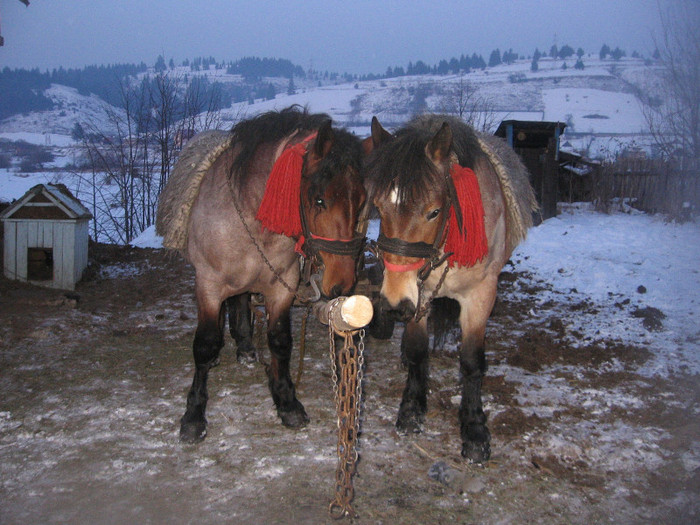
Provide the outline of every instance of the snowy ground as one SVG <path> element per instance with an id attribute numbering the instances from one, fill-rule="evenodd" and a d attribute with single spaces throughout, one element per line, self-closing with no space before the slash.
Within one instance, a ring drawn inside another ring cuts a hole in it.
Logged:
<path id="1" fill-rule="evenodd" d="M 670 223 L 661 216 L 650 216 L 627 207 L 625 212 L 607 214 L 596 212 L 588 202 L 572 205 L 560 204 L 560 214 L 531 230 L 526 241 L 517 248 L 512 258 L 515 268 L 530 274 L 531 282 L 548 286 L 538 297 L 539 304 L 548 303 L 555 296 L 567 296 L 575 300 L 595 302 L 600 312 L 593 321 L 588 317 L 583 325 L 574 317 L 568 320 L 586 342 L 603 338 L 613 338 L 626 344 L 649 345 L 656 349 L 655 357 L 645 368 L 648 374 L 684 371 L 700 375 L 700 230 L 698 222 L 680 224 Z M 628 312 L 652 307 L 664 314 L 663 329 L 648 331 L 638 318 L 630 318 Z M 130 244 L 139 247 L 161 247 L 161 239 L 154 235 L 154 228 L 150 228 Z M 376 222 L 367 233 L 370 238 L 377 238 Z M 536 307 L 530 314 L 538 316 Z"/>
<path id="2" fill-rule="evenodd" d="M 700 224 L 667 224 L 662 218 L 630 213 L 601 214 L 576 205 L 532 230 L 503 273 L 499 301 L 489 323 L 484 401 L 492 436 L 493 459 L 481 468 L 461 461 L 456 411 L 460 401 L 454 342 L 431 356 L 429 407 L 423 434 L 401 437 L 393 429 L 405 376 L 399 357 L 400 326 L 389 341 L 367 339 L 360 463 L 355 481 L 355 508 L 365 523 L 694 523 L 700 513 L 700 435 L 698 431 L 698 244 Z M 221 363 L 210 377 L 209 436 L 199 446 L 182 446 L 176 436 L 192 374 L 191 343 L 196 321 L 192 269 L 160 250 L 101 246 L 93 248 L 90 272 L 70 297 L 0 279 L 0 387 L 5 393 L 0 403 L 0 518 L 1 523 L 289 523 L 330 523 L 326 508 L 331 499 L 335 465 L 334 419 L 326 329 L 310 322 L 299 396 L 312 420 L 305 430 L 294 432 L 280 426 L 266 387 L 264 333 L 257 332 L 262 362 L 246 366 L 236 363 L 234 345 L 228 336 Z M 666 316 L 634 317 L 636 311 L 657 308 Z M 294 335 L 298 337 L 301 311 L 294 311 Z M 138 243 L 153 244 L 155 239 L 145 234 Z"/>

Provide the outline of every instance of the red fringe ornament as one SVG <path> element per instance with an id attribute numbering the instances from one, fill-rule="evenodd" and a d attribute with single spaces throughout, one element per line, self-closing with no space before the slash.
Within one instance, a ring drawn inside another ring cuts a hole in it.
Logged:
<path id="1" fill-rule="evenodd" d="M 307 143 L 317 135 L 315 133 L 301 142 L 286 148 L 275 162 L 268 178 L 264 195 L 255 218 L 262 223 L 263 227 L 273 232 L 290 237 L 296 237 L 302 234 L 302 229 L 300 215 L 300 190 L 302 169 Z"/>
<path id="2" fill-rule="evenodd" d="M 453 164 L 450 172 L 456 191 L 457 199 L 462 213 L 463 227 L 461 232 L 458 226 L 454 205 L 450 209 L 447 238 L 445 245 L 445 252 L 454 252 L 448 259 L 450 267 L 454 265 L 472 267 L 488 253 L 488 245 L 485 231 L 484 212 L 478 181 L 472 169 Z"/>

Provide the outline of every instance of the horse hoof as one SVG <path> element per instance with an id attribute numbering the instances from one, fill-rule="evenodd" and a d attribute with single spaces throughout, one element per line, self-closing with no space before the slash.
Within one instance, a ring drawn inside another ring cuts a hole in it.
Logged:
<path id="1" fill-rule="evenodd" d="M 199 421 L 187 422 L 181 421 L 180 434 L 180 440 L 182 443 L 193 444 L 203 441 L 207 434 L 206 421 Z"/>
<path id="2" fill-rule="evenodd" d="M 304 428 L 309 423 L 309 419 L 302 404 L 296 400 L 294 407 L 288 410 L 284 410 L 278 409 L 277 412 L 284 426 L 294 429 Z"/>
<path id="3" fill-rule="evenodd" d="M 305 427 L 308 423 L 309 419 L 305 411 L 301 412 L 302 413 L 294 411 L 286 412 L 279 411 L 278 414 L 284 426 L 289 427 L 287 428 L 297 429 Z"/>
<path id="4" fill-rule="evenodd" d="M 470 442 L 472 441 L 463 443 L 461 454 L 464 458 L 474 463 L 485 463 L 490 457 L 491 450 L 490 449 L 490 444 L 488 441 L 484 442 Z"/>
<path id="5" fill-rule="evenodd" d="M 399 433 L 403 435 L 418 434 L 422 432 L 422 426 L 424 419 L 421 415 L 413 413 L 414 414 L 400 414 L 396 423 L 396 428 Z"/>

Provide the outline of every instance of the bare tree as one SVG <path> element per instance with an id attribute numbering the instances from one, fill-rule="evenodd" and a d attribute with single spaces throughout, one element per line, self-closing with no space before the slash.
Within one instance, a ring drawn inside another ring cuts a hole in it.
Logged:
<path id="1" fill-rule="evenodd" d="M 91 174 L 83 177 L 93 202 L 93 238 L 121 244 L 130 242 L 134 237 L 153 224 L 159 196 L 179 153 L 178 141 L 190 138 L 194 133 L 218 125 L 220 119 L 219 102 L 216 92 L 197 80 L 188 83 L 182 76 L 161 72 L 152 78 L 146 77 L 139 81 L 135 79 L 123 79 L 119 81 L 121 97 L 120 108 L 107 107 L 107 122 L 83 124 L 86 131 L 82 140 Z"/>
<path id="2" fill-rule="evenodd" d="M 700 158 L 700 30 L 700 5 L 694 0 L 679 0 L 665 10 L 659 3 L 659 10 L 662 23 L 660 35 L 655 35 L 654 39 L 661 68 L 659 83 L 646 93 L 644 108 L 645 117 L 655 141 L 662 153 L 667 157 L 680 155 L 693 158 Z"/>
<path id="3" fill-rule="evenodd" d="M 476 87 L 461 74 L 458 81 L 447 88 L 439 99 L 439 106 L 438 110 L 448 114 L 456 115 L 476 129 L 485 132 L 492 131 L 497 119 L 493 102 L 486 96 L 482 95 Z"/>
<path id="4" fill-rule="evenodd" d="M 152 127 L 149 95 L 147 83 L 133 83 L 123 79 L 119 82 L 122 108 L 106 107 L 107 123 L 86 122 L 83 126 L 87 131 L 83 139 L 83 146 L 91 171 L 86 181 L 93 204 L 93 238 L 113 243 L 124 244 L 129 242 L 147 226 L 144 222 L 143 205 L 151 199 L 144 196 L 149 190 L 154 164 L 150 150 L 147 130 Z"/>

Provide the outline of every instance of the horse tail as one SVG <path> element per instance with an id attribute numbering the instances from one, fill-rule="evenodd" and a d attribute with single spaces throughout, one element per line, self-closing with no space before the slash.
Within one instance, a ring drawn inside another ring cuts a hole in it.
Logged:
<path id="1" fill-rule="evenodd" d="M 163 247 L 183 251 L 187 245 L 187 226 L 192 206 L 199 190 L 202 179 L 207 171 L 221 154 L 231 145 L 231 136 L 229 132 L 220 130 L 210 130 L 195 135 L 186 145 L 182 151 L 160 195 L 156 217 L 156 234 L 163 236 Z"/>
<path id="2" fill-rule="evenodd" d="M 527 231 L 533 224 L 533 213 L 539 209 L 536 198 L 529 180 L 529 172 L 513 149 L 502 139 L 493 135 L 478 133 L 479 146 L 488 158 L 497 175 L 506 204 L 506 226 L 507 234 L 506 243 L 509 254 L 526 237 Z"/>
<path id="3" fill-rule="evenodd" d="M 459 324 L 460 306 L 456 300 L 446 297 L 441 297 L 433 299 L 431 306 L 431 310 L 428 321 L 432 328 L 433 338 L 432 350 L 442 349 L 445 343 L 447 335 L 449 331 L 460 326 Z"/>

